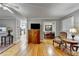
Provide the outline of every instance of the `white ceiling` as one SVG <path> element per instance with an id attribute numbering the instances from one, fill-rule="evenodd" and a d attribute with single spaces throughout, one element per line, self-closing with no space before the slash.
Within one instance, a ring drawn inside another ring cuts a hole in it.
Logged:
<path id="1" fill-rule="evenodd" d="M 9 3 L 11 4 L 7 4 L 13 7 L 15 9 L 20 13 L 26 17 L 35 18 L 48 19 L 60 19 L 65 16 L 79 9 L 79 4 L 77 3 L 21 3 L 13 4 Z M 7 17 L 11 17 L 12 16 L 13 17 L 11 13 L 5 10 L 5 13 L 4 10 L 0 9 L 0 18 L 3 17 L 1 18 L 5 17 L 3 18 Z"/>
<path id="2" fill-rule="evenodd" d="M 3 10 L 3 8 L 0 8 L 0 20 L 3 19 L 1 20 L 6 19 L 14 19 L 15 18 L 12 13 L 11 13 L 7 10 Z"/>

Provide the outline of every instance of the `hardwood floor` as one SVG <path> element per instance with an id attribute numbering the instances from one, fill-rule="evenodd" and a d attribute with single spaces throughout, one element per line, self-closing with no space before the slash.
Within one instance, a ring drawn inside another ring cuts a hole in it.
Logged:
<path id="1" fill-rule="evenodd" d="M 15 43 L 15 45 L 4 52 L 0 54 L 2 56 L 66 56 L 68 55 L 61 50 L 61 49 L 55 47 L 58 45 L 53 46 L 52 44 L 52 40 L 50 39 L 46 39 L 42 40 L 40 44 L 27 44 L 26 41 L 23 40 L 23 38 L 22 36 L 21 40 L 22 38 L 22 41 L 21 41 L 17 43 Z M 24 42 L 25 42 L 25 43 L 24 44 Z"/>
<path id="2" fill-rule="evenodd" d="M 53 48 L 51 46 L 43 44 L 29 44 L 27 55 L 28 55 L 32 56 L 30 55 L 35 56 L 46 56 L 52 54 L 50 55 L 55 55 L 53 54 L 52 53 L 53 51 L 51 49 Z M 50 49 L 50 50 L 49 52 L 48 49 Z M 50 52 L 51 52 L 51 53 L 50 53 Z"/>

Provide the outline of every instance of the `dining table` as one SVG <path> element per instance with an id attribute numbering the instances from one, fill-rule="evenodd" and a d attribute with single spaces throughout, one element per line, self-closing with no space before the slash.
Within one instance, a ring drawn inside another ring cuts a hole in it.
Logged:
<path id="1" fill-rule="evenodd" d="M 71 55 L 72 54 L 73 48 L 74 45 L 78 45 L 79 43 L 79 41 L 75 39 L 74 40 L 72 39 L 63 39 L 63 41 L 65 44 L 65 48 L 67 48 L 68 43 L 70 46 L 69 45 L 70 50 Z"/>

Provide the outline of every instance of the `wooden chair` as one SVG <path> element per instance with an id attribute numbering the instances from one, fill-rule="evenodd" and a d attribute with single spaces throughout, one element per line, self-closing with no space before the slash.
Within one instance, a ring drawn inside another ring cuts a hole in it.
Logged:
<path id="1" fill-rule="evenodd" d="M 60 32 L 60 36 L 59 34 L 60 37 L 67 38 L 67 33 L 65 32 Z"/>
<path id="2" fill-rule="evenodd" d="M 60 48 L 62 44 L 64 44 L 62 40 L 62 39 L 67 38 L 67 33 L 65 32 L 60 32 L 59 36 L 56 37 L 53 41 L 53 46 L 55 42 L 56 43 L 60 45 L 59 46 Z M 57 40 L 57 38 L 58 38 L 58 39 Z"/>
<path id="3" fill-rule="evenodd" d="M 79 48 L 79 44 L 75 44 L 72 46 L 72 50 L 77 52 Z M 75 49 L 74 50 L 74 48 L 75 48 Z"/>

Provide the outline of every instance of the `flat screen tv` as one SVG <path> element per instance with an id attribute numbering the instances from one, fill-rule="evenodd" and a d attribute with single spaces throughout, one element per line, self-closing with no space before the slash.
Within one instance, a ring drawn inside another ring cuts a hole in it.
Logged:
<path id="1" fill-rule="evenodd" d="M 40 24 L 31 24 L 31 29 L 40 29 Z"/>

